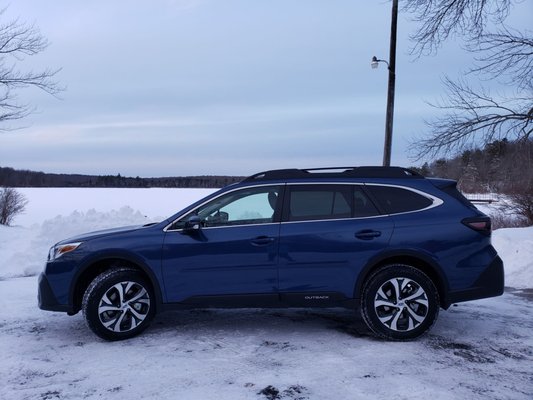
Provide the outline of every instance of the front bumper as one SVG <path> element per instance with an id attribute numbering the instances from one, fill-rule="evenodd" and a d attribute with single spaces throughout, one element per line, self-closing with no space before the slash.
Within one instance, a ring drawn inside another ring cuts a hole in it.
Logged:
<path id="1" fill-rule="evenodd" d="M 45 273 L 40 273 L 38 280 L 38 305 L 40 309 L 44 310 L 53 311 L 66 312 L 70 314 L 73 313 L 72 307 L 64 304 L 60 304 L 56 298 L 47 279 Z"/>

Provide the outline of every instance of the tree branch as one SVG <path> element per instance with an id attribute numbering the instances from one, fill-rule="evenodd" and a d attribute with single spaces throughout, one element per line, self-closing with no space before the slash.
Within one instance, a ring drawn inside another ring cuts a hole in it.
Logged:
<path id="1" fill-rule="evenodd" d="M 416 43 L 410 52 L 418 56 L 435 53 L 442 43 L 450 37 L 459 34 L 468 36 L 474 39 L 482 35 L 487 21 L 491 20 L 497 23 L 501 23 L 509 13 L 512 0 L 405 0 L 403 10 L 414 14 L 413 20 L 421 23 L 420 27 L 410 38 Z"/>
<path id="2" fill-rule="evenodd" d="M 511 31 L 509 27 L 504 27 L 496 33 L 483 34 L 475 41 L 468 44 L 467 49 L 472 52 L 479 54 L 476 58 L 477 64 L 469 73 L 482 73 L 496 78 L 502 77 L 504 83 L 516 84 L 519 89 L 533 89 L 533 45 L 532 32 L 528 31 L 524 33 L 517 31 Z"/>
<path id="3" fill-rule="evenodd" d="M 445 100 L 431 106 L 448 111 L 444 116 L 425 122 L 431 129 L 429 136 L 417 140 L 411 144 L 411 151 L 418 160 L 429 155 L 434 156 L 440 153 L 449 154 L 465 147 L 469 144 L 481 142 L 486 143 L 505 138 L 509 139 L 526 140 L 531 136 L 533 129 L 530 124 L 533 120 L 533 98 L 495 99 L 486 91 L 478 92 L 463 81 L 455 82 L 446 77 L 444 83 L 447 93 Z"/>
<path id="4" fill-rule="evenodd" d="M 25 57 L 35 55 L 46 49 L 48 43 L 35 26 L 22 23 L 17 19 L 0 24 L 0 123 L 6 121 L 17 120 L 25 117 L 35 110 L 27 104 L 18 103 L 16 92 L 22 88 L 34 87 L 54 96 L 58 95 L 64 89 L 53 79 L 61 69 L 45 69 L 41 71 L 24 71 L 19 68 L 19 64 Z M 10 130 L 10 128 L 0 124 L 0 130 Z M 0 11 L 0 18 L 4 17 L 5 8 Z"/>

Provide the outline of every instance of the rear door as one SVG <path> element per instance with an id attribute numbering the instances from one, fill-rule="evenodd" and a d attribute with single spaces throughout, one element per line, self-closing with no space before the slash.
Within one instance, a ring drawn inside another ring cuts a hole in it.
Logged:
<path id="1" fill-rule="evenodd" d="M 287 186 L 285 197 L 282 223 L 280 229 L 279 266 L 279 289 L 283 300 L 299 305 L 326 304 L 353 297 L 356 278 L 369 259 L 387 246 L 393 230 L 393 222 L 390 217 L 380 215 L 376 207 L 365 193 L 362 185 L 344 184 L 293 184 Z"/>

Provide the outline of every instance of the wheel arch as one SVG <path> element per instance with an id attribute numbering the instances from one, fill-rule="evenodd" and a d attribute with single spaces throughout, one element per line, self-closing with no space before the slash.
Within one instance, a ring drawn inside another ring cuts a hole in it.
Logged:
<path id="1" fill-rule="evenodd" d="M 155 299 L 156 311 L 161 308 L 163 301 L 161 288 L 157 278 L 151 269 L 143 262 L 135 257 L 123 254 L 108 254 L 88 261 L 79 269 L 72 282 L 69 293 L 69 298 L 72 305 L 73 313 L 77 313 L 81 310 L 81 306 L 84 293 L 91 282 L 100 274 L 113 268 L 119 266 L 132 268 L 140 272 L 147 280 L 151 285 L 155 295 Z"/>
<path id="2" fill-rule="evenodd" d="M 450 305 L 448 299 L 449 287 L 448 282 L 439 264 L 429 256 L 415 251 L 396 251 L 383 254 L 371 260 L 362 270 L 357 279 L 354 292 L 354 298 L 358 300 L 361 296 L 362 289 L 365 282 L 371 275 L 381 268 L 393 264 L 400 264 L 409 265 L 419 270 L 428 276 L 434 284 L 439 294 L 440 304 L 442 308 L 447 309 Z"/>

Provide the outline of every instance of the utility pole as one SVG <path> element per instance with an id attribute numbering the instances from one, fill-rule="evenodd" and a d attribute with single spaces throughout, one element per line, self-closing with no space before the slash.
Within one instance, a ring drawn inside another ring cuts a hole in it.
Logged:
<path id="1" fill-rule="evenodd" d="M 394 102 L 395 92 L 395 73 L 396 51 L 397 28 L 398 6 L 398 0 L 393 0 L 392 3 L 391 29 L 390 42 L 390 50 L 388 66 L 389 73 L 388 84 L 387 104 L 386 117 L 385 136 L 383 158 L 383 166 L 390 166 L 391 160 L 392 135 L 393 131 Z"/>

